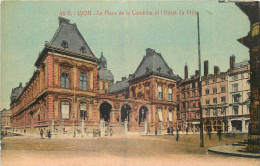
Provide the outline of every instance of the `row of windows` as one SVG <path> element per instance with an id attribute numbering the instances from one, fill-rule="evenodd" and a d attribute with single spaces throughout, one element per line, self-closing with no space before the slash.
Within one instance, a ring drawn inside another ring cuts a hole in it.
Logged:
<path id="1" fill-rule="evenodd" d="M 68 101 L 65 101 L 61 102 L 61 118 L 64 119 L 68 119 L 70 118 L 69 114 L 70 116 L 70 103 Z M 87 107 L 86 103 L 80 103 L 79 107 L 80 111 L 80 118 L 85 120 L 87 113 Z"/>
<path id="2" fill-rule="evenodd" d="M 212 93 L 215 94 L 218 92 L 217 87 L 213 88 L 212 89 Z M 226 91 L 226 87 L 225 86 L 221 86 L 221 92 L 225 92 Z M 206 95 L 210 93 L 209 89 L 206 89 L 205 92 Z"/>
<path id="3" fill-rule="evenodd" d="M 221 78 L 221 81 L 225 81 L 226 79 L 225 75 L 224 77 L 223 75 Z M 212 81 L 213 83 L 217 82 L 217 78 L 213 78 Z M 205 80 L 205 84 L 208 85 L 209 84 L 209 80 Z"/>
<path id="4" fill-rule="evenodd" d="M 218 112 L 219 113 L 221 114 L 219 115 L 225 115 L 226 113 L 226 111 L 224 107 L 223 110 L 222 108 L 220 112 L 216 109 L 213 109 L 213 116 L 218 116 Z M 206 109 L 206 113 L 205 111 L 206 116 L 210 116 L 210 109 Z"/>
<path id="5" fill-rule="evenodd" d="M 69 88 L 70 81 L 69 77 L 70 77 L 68 72 L 62 72 L 61 75 L 61 87 L 64 88 Z M 80 73 L 79 81 L 80 89 L 83 90 L 87 90 L 87 74 L 85 73 Z"/>
<path id="6" fill-rule="evenodd" d="M 163 90 L 162 85 L 159 84 L 157 88 L 158 96 L 158 100 L 162 100 L 163 98 Z M 173 92 L 173 88 L 172 87 L 168 87 L 168 100 L 171 101 L 172 101 Z"/>
<path id="7" fill-rule="evenodd" d="M 226 102 L 226 98 L 227 97 L 223 96 L 221 98 L 221 103 L 225 103 Z M 213 104 L 217 104 L 218 102 L 217 98 L 213 98 Z M 206 99 L 205 101 L 208 106 L 210 103 L 210 99 Z"/>
<path id="8" fill-rule="evenodd" d="M 163 122 L 163 115 L 162 110 L 160 107 L 158 110 L 158 118 L 159 122 Z M 172 109 L 169 109 L 168 116 L 167 120 L 170 122 L 174 121 L 173 120 L 173 113 Z"/>

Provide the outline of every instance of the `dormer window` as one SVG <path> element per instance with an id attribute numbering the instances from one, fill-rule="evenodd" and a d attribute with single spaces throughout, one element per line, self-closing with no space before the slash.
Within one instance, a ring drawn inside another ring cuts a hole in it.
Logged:
<path id="1" fill-rule="evenodd" d="M 61 46 L 64 48 L 68 48 L 68 42 L 65 40 L 64 39 L 61 43 Z"/>
<path id="2" fill-rule="evenodd" d="M 80 49 L 80 50 L 82 53 L 86 53 L 86 47 L 84 46 L 83 45 Z"/>

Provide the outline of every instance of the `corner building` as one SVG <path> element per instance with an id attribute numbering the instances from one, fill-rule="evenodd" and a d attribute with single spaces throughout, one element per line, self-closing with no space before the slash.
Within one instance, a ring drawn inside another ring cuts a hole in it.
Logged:
<path id="1" fill-rule="evenodd" d="M 71 134 L 80 133 L 89 134 L 95 129 L 100 129 L 103 136 L 111 130 L 115 133 L 136 132 L 141 132 L 148 133 L 153 132 L 164 133 L 176 127 L 176 84 L 178 77 L 174 75 L 172 70 L 167 64 L 160 53 L 148 48 L 142 61 L 134 74 L 130 74 L 128 78 L 124 77 L 119 81 L 113 84 L 114 80 L 112 72 L 107 69 L 107 62 L 102 53 L 101 58 L 97 58 L 93 53 L 77 28 L 76 24 L 71 24 L 69 20 L 60 17 L 58 29 L 50 42 L 46 43 L 44 48 L 36 60 L 35 65 L 37 69 L 25 87 L 18 87 L 19 93 L 12 93 L 11 103 L 12 117 L 11 115 L 12 128 L 19 131 L 36 133 L 41 128 L 50 130 L 54 133 L 66 133 Z"/>

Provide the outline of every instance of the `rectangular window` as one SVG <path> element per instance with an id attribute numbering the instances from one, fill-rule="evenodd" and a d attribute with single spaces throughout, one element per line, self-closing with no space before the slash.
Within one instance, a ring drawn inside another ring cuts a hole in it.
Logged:
<path id="1" fill-rule="evenodd" d="M 237 92 L 238 90 L 238 84 L 236 83 L 237 84 L 233 84 L 232 87 L 233 92 Z"/>
<path id="2" fill-rule="evenodd" d="M 225 76 L 222 76 L 221 79 L 221 81 L 224 81 L 225 80 Z"/>
<path id="3" fill-rule="evenodd" d="M 158 109 L 158 118 L 159 122 L 162 122 L 163 120 L 162 110 L 160 109 Z"/>
<path id="4" fill-rule="evenodd" d="M 233 81 L 238 80 L 238 75 L 234 75 L 232 78 Z"/>
<path id="5" fill-rule="evenodd" d="M 193 106 L 194 109 L 196 107 L 196 103 L 194 101 Z"/>
<path id="6" fill-rule="evenodd" d="M 83 90 L 87 90 L 87 74 L 85 73 L 80 73 L 80 80 L 79 78 L 80 85 L 80 89 Z"/>
<path id="7" fill-rule="evenodd" d="M 216 116 L 218 116 L 218 110 L 216 109 L 213 110 L 213 115 Z"/>
<path id="8" fill-rule="evenodd" d="M 169 87 L 168 90 L 168 100 L 171 101 L 172 101 L 173 88 L 171 87 Z"/>
<path id="9" fill-rule="evenodd" d="M 213 93 L 217 93 L 217 88 L 213 88 Z"/>
<path id="10" fill-rule="evenodd" d="M 162 100 L 162 85 L 158 85 L 157 89 L 158 87 L 158 99 L 161 100 Z"/>
<path id="11" fill-rule="evenodd" d="M 209 84 L 209 80 L 207 80 L 205 82 L 207 86 Z"/>
<path id="12" fill-rule="evenodd" d="M 240 107 L 237 106 L 235 106 L 233 107 L 234 115 L 238 115 L 238 108 Z"/>
<path id="13" fill-rule="evenodd" d="M 210 110 L 208 109 L 206 109 L 206 116 L 209 116 L 210 114 Z"/>
<path id="14" fill-rule="evenodd" d="M 221 92 L 225 92 L 226 91 L 225 86 L 221 86 Z"/>
<path id="15" fill-rule="evenodd" d="M 206 99 L 206 103 L 207 105 L 210 104 L 210 100 L 208 99 Z"/>
<path id="16" fill-rule="evenodd" d="M 224 107 L 221 111 L 221 115 L 225 115 L 225 109 Z"/>
<path id="17" fill-rule="evenodd" d="M 64 88 L 69 88 L 69 73 L 65 72 L 62 72 L 61 77 L 61 87 Z"/>
<path id="18" fill-rule="evenodd" d="M 70 106 L 69 102 L 65 101 L 63 101 L 61 105 L 61 118 L 64 119 L 69 119 Z"/>
<path id="19" fill-rule="evenodd" d="M 221 102 L 224 103 L 226 102 L 226 97 L 224 96 L 221 97 Z"/>
<path id="20" fill-rule="evenodd" d="M 213 98 L 213 103 L 216 104 L 217 104 L 217 98 Z"/>
<path id="21" fill-rule="evenodd" d="M 239 96 L 240 95 L 237 94 L 233 95 L 233 102 L 239 102 Z"/>
<path id="22" fill-rule="evenodd" d="M 205 94 L 209 94 L 209 89 L 206 89 L 205 92 Z"/>
<path id="23" fill-rule="evenodd" d="M 244 74 L 242 72 L 241 77 L 241 79 L 244 79 Z"/>

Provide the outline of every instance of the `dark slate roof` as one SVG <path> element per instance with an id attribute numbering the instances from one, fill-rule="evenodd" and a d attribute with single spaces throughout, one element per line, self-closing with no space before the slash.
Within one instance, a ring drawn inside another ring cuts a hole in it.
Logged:
<path id="1" fill-rule="evenodd" d="M 249 60 L 243 60 L 242 62 L 236 63 L 234 65 L 235 68 L 237 68 L 249 65 L 249 61 L 248 63 Z"/>
<path id="2" fill-rule="evenodd" d="M 122 81 L 118 81 L 114 84 L 110 86 L 109 91 L 109 93 L 114 93 L 127 89 L 129 86 L 129 81 L 128 83 L 129 79 L 129 78 Z"/>
<path id="3" fill-rule="evenodd" d="M 18 99 L 18 98 L 22 92 L 23 90 L 22 83 L 20 83 L 19 86 L 13 89 L 12 88 L 12 92 L 10 98 L 11 98 L 11 102 L 16 99 Z"/>
<path id="4" fill-rule="evenodd" d="M 163 58 L 160 53 L 154 52 L 156 51 L 149 48 L 147 49 L 146 50 L 146 54 L 143 58 L 143 59 L 137 69 L 134 74 L 135 77 L 138 77 L 150 72 L 159 73 L 170 76 L 174 76 L 174 75 L 171 68 L 168 65 Z"/>
<path id="5" fill-rule="evenodd" d="M 98 78 L 102 80 L 105 80 L 113 82 L 114 81 L 114 77 L 111 71 L 104 68 L 100 68 L 98 71 Z"/>
<path id="6" fill-rule="evenodd" d="M 82 36 L 77 27 L 76 24 L 72 24 L 71 25 L 70 20 L 60 17 L 59 18 L 59 26 L 55 34 L 50 42 L 46 44 L 53 46 L 68 50 L 76 52 L 82 53 L 95 57 L 85 40 Z M 67 47 L 61 46 L 63 45 L 62 42 L 65 41 L 67 42 Z"/>

